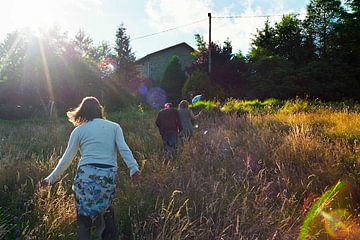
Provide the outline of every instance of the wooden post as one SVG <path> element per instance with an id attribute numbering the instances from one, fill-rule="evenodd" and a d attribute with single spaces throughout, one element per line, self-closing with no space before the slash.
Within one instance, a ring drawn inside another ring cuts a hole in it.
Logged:
<path id="1" fill-rule="evenodd" d="M 211 13 L 208 13 L 209 21 L 209 37 L 208 52 L 208 61 L 209 65 L 208 66 L 209 76 L 211 76 L 211 44 L 212 46 L 211 41 Z"/>

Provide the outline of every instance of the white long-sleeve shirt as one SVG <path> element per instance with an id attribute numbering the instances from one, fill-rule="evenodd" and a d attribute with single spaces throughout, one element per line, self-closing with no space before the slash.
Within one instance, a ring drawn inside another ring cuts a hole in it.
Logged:
<path id="1" fill-rule="evenodd" d="M 130 175 L 132 175 L 139 170 L 138 164 L 134 158 L 132 153 L 125 141 L 121 127 L 116 123 L 103 119 L 97 118 L 82 124 L 74 129 L 71 134 L 67 147 L 63 155 L 59 161 L 56 167 L 49 176 L 44 179 L 50 184 L 55 182 L 64 172 L 68 168 L 77 152 L 80 148 L 81 158 L 77 167 L 88 164 L 105 164 L 117 167 L 116 151 L 118 150 L 123 159 L 130 171 Z"/>

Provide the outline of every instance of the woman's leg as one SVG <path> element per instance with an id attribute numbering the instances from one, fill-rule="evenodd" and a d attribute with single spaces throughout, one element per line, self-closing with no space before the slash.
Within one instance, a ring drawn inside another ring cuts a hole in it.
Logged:
<path id="1" fill-rule="evenodd" d="M 111 240 L 118 239 L 118 231 L 115 222 L 114 210 L 112 206 L 110 206 L 106 211 L 104 215 L 105 227 L 105 229 L 102 235 L 103 240 Z"/>
<path id="2" fill-rule="evenodd" d="M 102 239 L 102 235 L 105 229 L 105 224 L 104 217 L 104 213 L 100 213 L 94 221 L 95 222 L 93 222 L 96 228 L 96 233 L 97 239 Z"/>
<path id="3" fill-rule="evenodd" d="M 90 232 L 92 224 L 92 221 L 90 217 L 83 216 L 78 214 L 77 217 L 77 240 L 89 240 L 90 238 Z"/>
<path id="4" fill-rule="evenodd" d="M 109 168 L 100 168 L 89 165 L 85 165 L 81 167 L 81 171 L 78 170 L 73 189 L 74 189 L 77 202 L 77 209 L 81 216 L 78 219 L 78 239 L 90 239 L 90 230 L 92 225 L 95 225 L 97 234 L 100 238 L 106 225 L 105 218 L 113 221 L 113 212 L 111 209 L 108 214 L 104 211 L 111 204 L 116 185 L 116 176 L 117 170 L 115 167 Z M 84 217 L 84 215 L 88 215 L 89 213 L 93 216 L 99 215 L 97 219 L 92 220 L 90 217 Z M 88 181 L 96 175 L 96 181 Z M 96 203 L 96 199 L 103 199 L 100 203 Z M 110 214 L 110 218 L 106 216 Z M 111 239 L 116 239 L 113 236 Z"/>

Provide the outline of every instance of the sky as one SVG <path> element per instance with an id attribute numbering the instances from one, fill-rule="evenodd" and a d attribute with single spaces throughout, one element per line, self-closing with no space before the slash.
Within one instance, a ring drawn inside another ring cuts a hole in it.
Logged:
<path id="1" fill-rule="evenodd" d="M 234 53 L 241 51 L 244 55 L 248 52 L 251 45 L 251 40 L 257 29 L 262 29 L 266 18 L 253 16 L 276 15 L 268 19 L 273 23 L 280 20 L 282 14 L 296 13 L 305 14 L 308 0 L 179 0 L 135 0 L 131 1 L 125 0 L 0 0 L 0 43 L 4 39 L 7 33 L 26 27 L 34 30 L 50 28 L 55 25 L 72 37 L 80 28 L 92 38 L 95 45 L 105 41 L 113 46 L 115 42 L 115 32 L 122 22 L 130 39 L 130 44 L 136 57 L 140 58 L 153 52 L 184 42 L 195 48 L 196 44 L 194 35 L 198 33 L 208 42 L 208 13 L 212 13 L 212 41 L 221 44 L 228 38 L 232 44 Z M 242 16 L 239 18 L 218 18 L 230 16 Z M 153 34 L 152 36 L 142 37 Z"/>

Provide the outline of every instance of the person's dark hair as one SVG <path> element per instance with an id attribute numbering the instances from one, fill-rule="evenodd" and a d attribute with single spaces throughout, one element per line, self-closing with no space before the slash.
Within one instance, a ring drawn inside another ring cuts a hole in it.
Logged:
<path id="1" fill-rule="evenodd" d="M 188 108 L 189 104 L 190 103 L 186 100 L 182 100 L 179 104 L 179 109 L 184 109 Z"/>
<path id="2" fill-rule="evenodd" d="M 82 123 L 90 121 L 96 118 L 105 118 L 103 105 L 102 106 L 97 98 L 90 96 L 82 99 L 82 100 L 78 107 L 67 112 L 68 120 L 76 126 L 81 125 Z"/>

